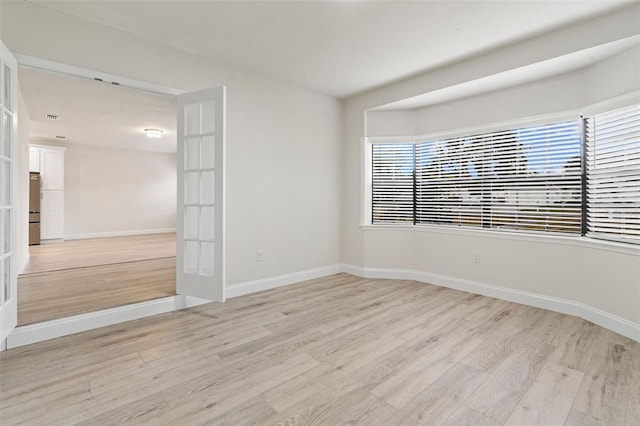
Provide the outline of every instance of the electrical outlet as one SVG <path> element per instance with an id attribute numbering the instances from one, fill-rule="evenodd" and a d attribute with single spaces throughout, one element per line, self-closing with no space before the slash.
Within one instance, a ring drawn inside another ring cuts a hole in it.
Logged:
<path id="1" fill-rule="evenodd" d="M 479 251 L 472 251 L 472 261 L 475 263 L 480 263 L 480 255 Z"/>
<path id="2" fill-rule="evenodd" d="M 264 260 L 264 250 L 258 249 L 256 254 L 256 258 L 257 262 L 263 262 Z"/>

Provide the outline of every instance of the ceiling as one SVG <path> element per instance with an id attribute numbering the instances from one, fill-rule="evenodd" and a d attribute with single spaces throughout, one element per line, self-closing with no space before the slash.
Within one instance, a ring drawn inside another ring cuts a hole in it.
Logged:
<path id="1" fill-rule="evenodd" d="M 30 136 L 33 141 L 61 141 L 55 136 L 66 136 L 62 141 L 110 148 L 176 153 L 176 101 L 174 97 L 161 95 L 82 78 L 73 77 L 20 67 L 19 76 L 21 89 L 30 118 Z M 144 132 L 145 128 L 158 128 L 165 131 L 160 139 L 147 138 Z M 61 119 L 54 121 L 45 119 L 46 114 L 58 115 Z"/>
<path id="2" fill-rule="evenodd" d="M 207 57 L 215 61 L 245 68 L 336 97 L 346 97 L 476 54 L 617 8 L 628 2 L 609 1 L 306 1 L 75 1 L 35 0 L 42 6 L 118 29 L 167 45 Z"/>

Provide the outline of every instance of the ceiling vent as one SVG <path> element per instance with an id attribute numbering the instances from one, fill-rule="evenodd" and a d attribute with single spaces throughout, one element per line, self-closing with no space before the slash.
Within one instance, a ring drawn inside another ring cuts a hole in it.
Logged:
<path id="1" fill-rule="evenodd" d="M 46 119 L 51 120 L 59 120 L 60 118 L 60 116 L 52 114 L 46 114 Z"/>

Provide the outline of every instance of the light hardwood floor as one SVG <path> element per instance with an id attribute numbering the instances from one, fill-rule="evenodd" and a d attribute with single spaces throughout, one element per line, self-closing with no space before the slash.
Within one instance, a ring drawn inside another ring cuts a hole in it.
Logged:
<path id="1" fill-rule="evenodd" d="M 143 235 L 67 241 L 30 247 L 31 258 L 27 271 L 18 277 L 18 325 L 26 325 L 164 297 L 175 294 L 175 233 Z"/>
<path id="2" fill-rule="evenodd" d="M 401 424 L 568 425 L 587 424 L 640 425 L 640 344 L 578 318 L 453 290 L 407 281 L 361 279 L 344 273 L 330 277 L 108 327 L 0 353 L 0 421 L 3 425 L 20 424 L 225 424 L 343 424 L 390 425 Z"/>
<path id="3" fill-rule="evenodd" d="M 30 260 L 25 274 L 93 266 L 171 257 L 176 257 L 176 233 L 162 233 L 160 234 L 151 234 L 116 237 L 69 240 L 63 242 L 29 246 Z"/>

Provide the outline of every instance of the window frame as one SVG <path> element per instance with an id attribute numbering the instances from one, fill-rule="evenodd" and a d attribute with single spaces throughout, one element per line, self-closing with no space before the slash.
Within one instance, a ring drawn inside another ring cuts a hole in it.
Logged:
<path id="1" fill-rule="evenodd" d="M 373 174 L 372 155 L 372 145 L 380 143 L 390 144 L 395 143 L 400 144 L 410 142 L 417 144 L 424 140 L 446 139 L 493 132 L 521 127 L 533 126 L 565 121 L 580 120 L 583 128 L 584 119 L 593 115 L 640 103 L 640 90 L 620 96 L 603 101 L 583 108 L 556 113 L 483 125 L 477 125 L 451 130 L 440 131 L 410 136 L 363 136 L 361 142 L 363 179 L 360 228 L 368 230 L 436 230 L 446 232 L 464 232 L 479 233 L 483 235 L 512 235 L 517 238 L 522 237 L 526 239 L 530 237 L 550 238 L 559 240 L 590 241 L 597 245 L 602 244 L 617 246 L 629 249 L 633 252 L 640 251 L 640 244 L 608 239 L 602 239 L 586 234 L 583 219 L 580 233 L 572 234 L 537 231 L 525 231 L 506 229 L 437 224 L 403 223 L 372 223 L 372 178 Z M 584 129 L 581 129 L 581 151 L 584 158 L 586 140 L 584 136 Z M 586 165 L 583 157 L 581 174 L 585 177 Z M 581 206 L 586 202 L 583 195 Z"/>

